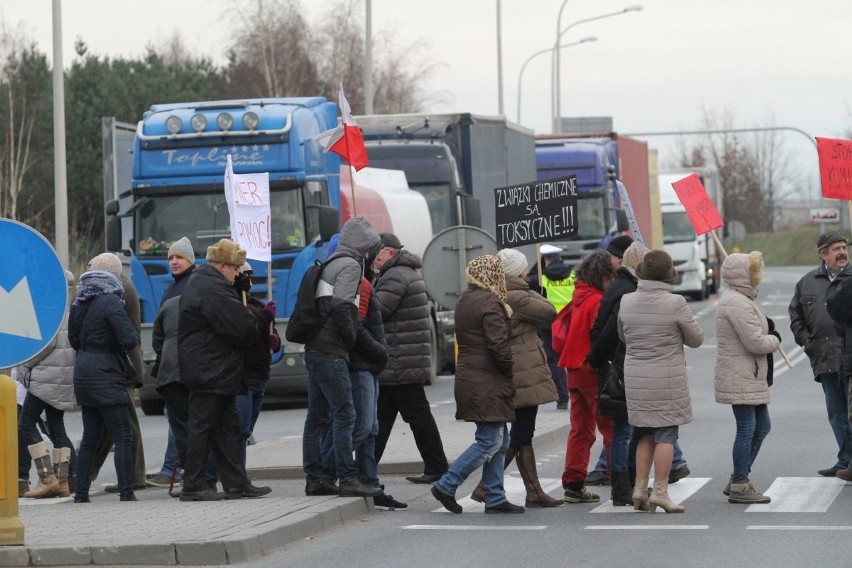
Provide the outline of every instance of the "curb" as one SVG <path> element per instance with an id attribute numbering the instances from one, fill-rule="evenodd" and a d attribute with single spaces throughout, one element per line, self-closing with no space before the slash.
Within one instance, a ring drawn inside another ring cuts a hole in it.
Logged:
<path id="1" fill-rule="evenodd" d="M 332 497 L 299 511 L 285 515 L 266 523 L 261 527 L 252 527 L 213 541 L 188 541 L 160 544 L 103 546 L 47 547 L 34 547 L 20 546 L 0 547 L 0 566 L 25 566 L 110 565 L 224 565 L 245 562 L 270 553 L 291 543 L 323 532 L 359 518 L 373 511 L 374 507 L 366 498 L 346 498 Z"/>
<path id="2" fill-rule="evenodd" d="M 273 467 L 248 468 L 247 473 L 252 479 L 299 479 L 304 477 L 304 472 L 301 466 L 277 466 Z M 381 474 L 418 474 L 423 472 L 423 462 L 418 460 L 403 462 L 380 463 L 377 470 Z M 565 441 L 570 431 L 570 422 L 563 426 L 534 436 L 532 444 L 546 444 Z"/>

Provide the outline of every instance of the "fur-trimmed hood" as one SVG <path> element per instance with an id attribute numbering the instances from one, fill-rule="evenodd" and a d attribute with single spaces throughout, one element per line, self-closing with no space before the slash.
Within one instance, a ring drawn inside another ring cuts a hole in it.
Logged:
<path id="1" fill-rule="evenodd" d="M 730 288 L 739 292 L 753 300 L 757 297 L 759 285 L 762 278 L 763 259 L 761 251 L 753 251 L 747 254 L 743 253 L 733 253 L 726 257 L 721 268 L 721 275 L 723 280 Z"/>

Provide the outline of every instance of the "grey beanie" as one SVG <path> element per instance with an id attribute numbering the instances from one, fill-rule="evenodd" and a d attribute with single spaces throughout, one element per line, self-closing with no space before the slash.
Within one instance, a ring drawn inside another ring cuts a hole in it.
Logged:
<path id="1" fill-rule="evenodd" d="M 177 256 L 182 258 L 195 265 L 196 260 L 193 248 L 191 242 L 187 237 L 182 237 L 182 238 L 174 242 L 170 247 L 168 251 L 168 257 Z"/>
<path id="2" fill-rule="evenodd" d="M 497 252 L 497 256 L 501 263 L 505 274 L 511 276 L 519 276 L 522 272 L 528 268 L 528 263 L 526 257 L 519 251 L 515 249 L 503 249 Z"/>

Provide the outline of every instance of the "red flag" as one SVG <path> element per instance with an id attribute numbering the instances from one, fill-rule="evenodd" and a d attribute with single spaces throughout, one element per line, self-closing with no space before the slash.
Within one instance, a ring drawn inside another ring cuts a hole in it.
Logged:
<path id="1" fill-rule="evenodd" d="M 341 124 L 334 129 L 326 131 L 320 134 L 317 139 L 325 148 L 326 152 L 331 151 L 346 159 L 349 164 L 357 171 L 368 165 L 367 153 L 361 132 L 354 119 L 348 102 L 345 97 L 341 82 L 339 94 L 339 106 L 341 110 L 342 118 Z"/>
<path id="2" fill-rule="evenodd" d="M 823 197 L 844 200 L 852 200 L 852 141 L 848 140 L 824 138 L 817 137 L 819 167 L 820 172 Z"/>

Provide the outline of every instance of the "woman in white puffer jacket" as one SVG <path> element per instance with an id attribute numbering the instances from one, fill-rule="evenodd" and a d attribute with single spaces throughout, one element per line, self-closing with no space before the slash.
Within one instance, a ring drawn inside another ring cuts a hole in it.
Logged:
<path id="1" fill-rule="evenodd" d="M 756 491 L 748 476 L 762 444 L 771 427 L 768 409 L 770 399 L 767 378 L 768 367 L 767 356 L 780 347 L 780 337 L 756 302 L 763 264 L 762 253 L 754 251 L 748 254 L 731 254 L 723 262 L 720 275 L 728 287 L 722 294 L 716 308 L 717 352 L 715 371 L 715 398 L 717 402 L 732 405 L 737 428 L 733 449 L 733 473 L 724 491 L 730 503 L 768 503 L 771 499 Z"/>

